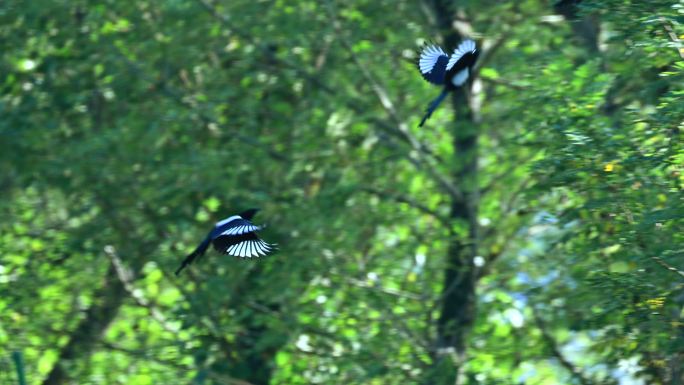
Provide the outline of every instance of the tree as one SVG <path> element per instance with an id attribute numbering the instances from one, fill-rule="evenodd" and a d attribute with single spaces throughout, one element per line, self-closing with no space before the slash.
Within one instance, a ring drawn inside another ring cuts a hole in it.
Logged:
<path id="1" fill-rule="evenodd" d="M 680 8 L 671 2 L 593 1 L 377 1 L 275 2 L 189 0 L 172 2 L 6 2 L 0 5 L 0 186 L 4 199 L 0 200 L 0 347 L 23 351 L 29 384 L 113 383 L 282 384 L 335 383 L 360 384 L 618 383 L 626 378 L 665 384 L 682 384 L 682 207 L 681 92 L 682 60 Z M 423 84 L 415 68 L 415 49 L 432 38 L 450 50 L 468 35 L 484 50 L 473 81 L 419 129 L 420 114 L 435 90 Z M 176 279 L 172 273 L 213 222 L 249 207 L 261 207 L 268 239 L 281 244 L 279 254 L 259 261 L 235 261 L 210 252 Z M 0 352 L 0 371 L 10 357 Z"/>

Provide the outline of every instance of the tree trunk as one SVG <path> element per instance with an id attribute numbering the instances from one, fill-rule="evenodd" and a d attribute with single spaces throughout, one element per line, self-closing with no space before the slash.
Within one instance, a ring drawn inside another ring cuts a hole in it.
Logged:
<path id="1" fill-rule="evenodd" d="M 68 379 L 68 368 L 71 361 L 89 355 L 94 347 L 115 317 L 126 295 L 124 286 L 117 277 L 116 269 L 112 263 L 109 268 L 105 277 L 103 285 L 94 296 L 94 303 L 87 311 L 85 317 L 71 334 L 69 341 L 60 351 L 58 360 L 44 381 L 42 385 L 58 385 L 66 383 Z"/>
<path id="2" fill-rule="evenodd" d="M 434 383 L 463 383 L 461 370 L 466 358 L 467 336 L 475 318 L 476 302 L 476 276 L 473 261 L 478 249 L 478 222 L 479 190 L 477 181 L 478 169 L 477 165 L 479 132 L 476 116 L 476 112 L 472 110 L 466 86 L 454 92 L 452 98 L 452 104 L 455 114 L 453 126 L 453 144 L 458 162 L 454 164 L 452 174 L 455 184 L 461 188 L 463 195 L 459 197 L 452 196 L 450 218 L 454 226 L 467 227 L 466 235 L 455 235 L 449 244 L 442 295 L 441 312 L 438 320 L 435 363 Z M 444 37 L 446 49 L 453 50 L 463 38 L 452 26 L 455 10 L 449 1 L 435 0 L 433 4 L 438 26 Z"/>
<path id="3" fill-rule="evenodd" d="M 102 285 L 98 290 L 94 292 L 92 304 L 88 309 L 85 316 L 71 334 L 67 343 L 60 351 L 57 361 L 42 384 L 47 385 L 60 385 L 66 383 L 70 376 L 68 372 L 70 368 L 76 360 L 88 358 L 95 346 L 100 340 L 108 327 L 114 319 L 128 294 L 124 284 L 119 277 L 114 263 L 110 262 L 109 267 L 104 277 Z M 133 226 L 126 218 L 120 218 L 113 204 L 108 200 L 99 198 L 98 203 L 104 215 L 111 219 L 110 226 L 120 234 L 129 234 Z M 139 247 L 135 258 L 130 258 L 130 270 L 132 279 L 138 276 L 147 260 L 145 257 L 156 248 L 157 241 L 149 241 Z M 131 241 L 125 236 L 120 236 L 121 244 L 127 244 Z"/>

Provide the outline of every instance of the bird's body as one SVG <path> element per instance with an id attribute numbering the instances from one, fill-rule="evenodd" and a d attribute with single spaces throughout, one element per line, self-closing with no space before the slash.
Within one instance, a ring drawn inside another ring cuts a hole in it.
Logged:
<path id="1" fill-rule="evenodd" d="M 419 126 L 423 126 L 425 122 L 439 105 L 446 97 L 448 93 L 464 85 L 470 78 L 473 67 L 479 55 L 479 53 L 473 40 L 465 40 L 456 48 L 450 57 L 439 47 L 435 45 L 428 45 L 423 48 L 419 56 L 418 67 L 424 79 L 433 84 L 443 86 L 442 93 L 434 100 L 430 104 Z"/>
<path id="2" fill-rule="evenodd" d="M 195 260 L 205 254 L 210 245 L 213 244 L 215 250 L 221 253 L 243 258 L 247 258 L 258 257 L 267 255 L 275 249 L 274 245 L 269 244 L 260 239 L 256 233 L 263 228 L 259 226 L 253 225 L 250 221 L 259 209 L 251 209 L 227 218 L 216 223 L 214 227 L 203 241 L 199 244 L 195 250 L 184 259 L 181 265 L 175 273 L 177 275 L 187 266 Z"/>

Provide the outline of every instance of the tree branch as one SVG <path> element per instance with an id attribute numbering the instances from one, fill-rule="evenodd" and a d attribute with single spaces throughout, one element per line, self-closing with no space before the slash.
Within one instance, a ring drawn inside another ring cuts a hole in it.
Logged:
<path id="1" fill-rule="evenodd" d="M 104 249 L 105 254 L 109 257 L 115 269 L 118 278 L 126 291 L 134 300 L 138 305 L 146 309 L 150 314 L 162 327 L 166 331 L 174 335 L 178 332 L 177 328 L 170 326 L 167 321 L 165 316 L 143 295 L 141 291 L 136 291 L 133 285 L 133 275 L 131 271 L 125 267 L 113 246 L 107 245 Z"/>
<path id="2" fill-rule="evenodd" d="M 573 377 L 582 385 L 591 385 L 592 383 L 583 373 L 581 369 L 570 362 L 564 355 L 560 349 L 557 342 L 546 328 L 546 326 L 541 318 L 538 314 L 537 309 L 533 306 L 531 306 L 533 317 L 538 328 L 542 334 L 544 340 L 551 351 L 552 355 L 559 361 L 562 366 L 570 372 Z"/>
<path id="3" fill-rule="evenodd" d="M 429 164 L 423 159 L 426 154 L 431 154 L 430 150 L 411 135 L 407 127 L 398 116 L 395 111 L 394 115 L 401 124 L 397 126 L 390 124 L 379 119 L 370 119 L 374 123 L 379 125 L 383 130 L 401 138 L 413 149 L 416 154 L 409 153 L 408 157 L 412 164 L 420 168 L 425 167 L 430 177 L 433 178 L 444 191 L 452 196 L 457 198 L 463 196 L 458 188 L 443 175 L 438 172 L 434 166 Z M 315 76 L 294 63 L 284 59 L 276 57 L 272 57 L 273 64 L 295 71 L 298 75 L 315 85 L 324 92 L 331 95 L 336 95 L 337 91 L 322 82 L 318 76 Z M 197 0 L 206 10 L 222 24 L 238 36 L 248 41 L 254 42 L 254 39 L 249 35 L 242 32 L 239 28 L 235 28 L 227 17 L 223 15 L 216 9 L 212 3 L 207 0 Z M 360 114 L 366 112 L 367 108 L 366 106 L 353 100 L 346 101 L 346 106 L 356 113 Z M 386 108 L 394 105 L 387 105 L 388 98 L 385 93 L 380 92 L 380 96 L 384 102 L 382 107 Z M 379 92 L 377 87 L 374 92 Z"/>
<path id="4" fill-rule="evenodd" d="M 670 265 L 661 258 L 657 256 L 649 256 L 649 258 L 653 260 L 661 266 L 670 271 L 684 278 L 684 271 L 682 271 Z"/>
<path id="5" fill-rule="evenodd" d="M 394 122 L 396 131 L 407 141 L 414 150 L 422 154 L 432 154 L 432 151 L 419 141 L 416 137 L 412 135 L 403 119 L 399 115 L 385 88 L 377 81 L 377 77 L 371 73 L 368 66 L 363 64 L 358 56 L 353 50 L 348 40 L 342 36 L 344 36 L 340 26 L 340 22 L 336 19 L 336 15 L 330 16 L 335 19 L 333 23 L 336 27 L 336 30 L 342 44 L 366 82 L 370 84 L 372 89 L 381 105 L 388 115 Z"/>
<path id="6" fill-rule="evenodd" d="M 362 187 L 361 190 L 370 194 L 372 194 L 384 199 L 389 199 L 397 202 L 406 204 L 411 207 L 435 218 L 443 225 L 450 230 L 451 225 L 447 218 L 445 218 L 435 211 L 409 197 L 402 194 L 384 191 L 371 187 Z"/>
<path id="7" fill-rule="evenodd" d="M 424 166 L 432 178 L 435 179 L 441 187 L 455 199 L 462 198 L 463 194 L 448 178 L 437 171 L 434 165 L 431 164 L 430 158 L 437 159 L 432 151 L 415 137 L 411 133 L 408 127 L 404 121 L 399 115 L 385 88 L 376 80 L 376 78 L 361 61 L 352 48 L 347 39 L 344 38 L 338 21 L 335 14 L 330 15 L 334 20 L 334 24 L 341 41 L 343 45 L 364 78 L 369 83 L 381 105 L 386 112 L 394 122 L 394 126 L 390 129 L 395 133 L 398 133 L 410 146 L 416 154 L 409 153 L 409 158 L 414 165 L 419 166 Z"/>
<path id="8" fill-rule="evenodd" d="M 681 40 L 679 38 L 669 22 L 663 17 L 661 17 L 660 20 L 662 22 L 663 26 L 671 40 L 675 46 L 680 57 L 680 58 L 684 59 L 684 49 L 682 46 Z"/>

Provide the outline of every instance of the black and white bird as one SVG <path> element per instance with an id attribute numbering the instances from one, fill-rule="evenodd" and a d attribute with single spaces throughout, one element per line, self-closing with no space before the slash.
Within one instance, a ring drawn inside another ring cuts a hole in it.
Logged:
<path id="1" fill-rule="evenodd" d="M 177 275 L 187 266 L 204 254 L 212 243 L 215 250 L 221 253 L 243 258 L 248 258 L 264 256 L 275 250 L 275 245 L 269 244 L 260 239 L 256 234 L 264 227 L 254 225 L 250 221 L 260 209 L 253 208 L 229 217 L 216 223 L 214 227 L 207 236 L 192 253 L 185 258 L 180 266 L 175 273 Z"/>
<path id="2" fill-rule="evenodd" d="M 419 127 L 422 127 L 426 121 L 450 92 L 466 84 L 471 75 L 473 67 L 479 55 L 475 42 L 468 39 L 460 43 L 451 56 L 449 56 L 438 46 L 433 44 L 424 46 L 419 55 L 418 66 L 423 78 L 432 84 L 439 85 L 444 87 L 442 93 L 434 100 L 429 105 L 425 115 L 421 121 Z"/>

